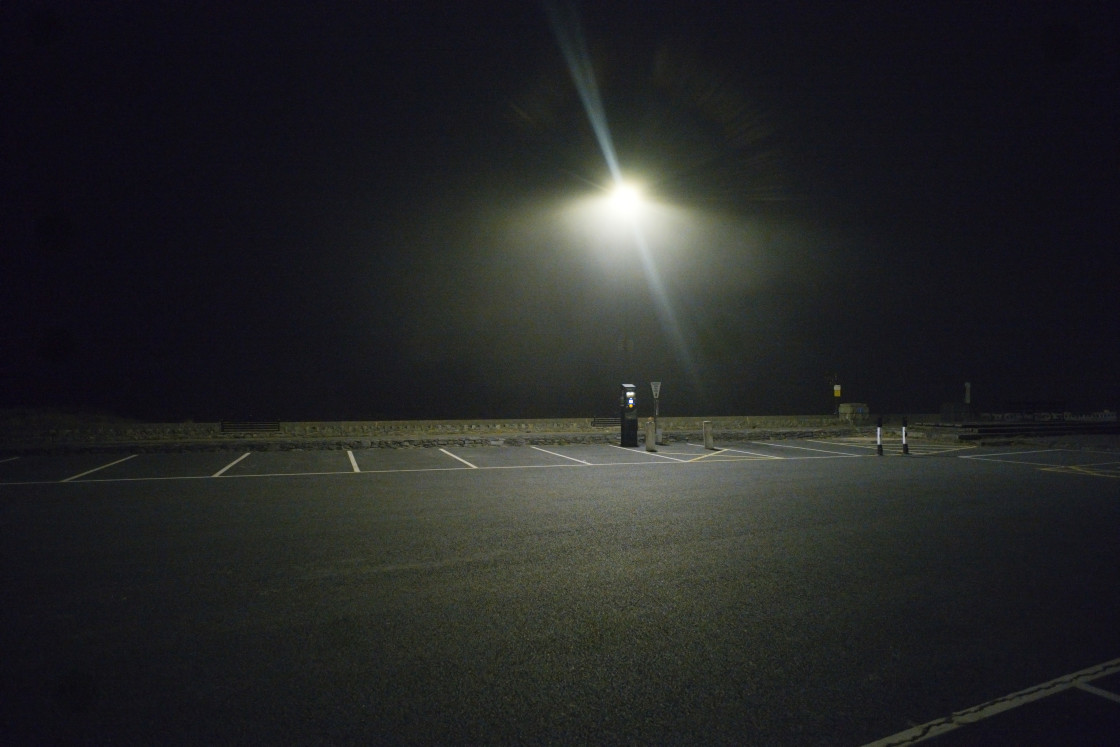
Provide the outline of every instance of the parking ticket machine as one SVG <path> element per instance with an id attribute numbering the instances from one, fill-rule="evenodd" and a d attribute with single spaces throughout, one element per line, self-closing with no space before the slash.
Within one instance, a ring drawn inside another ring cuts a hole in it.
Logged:
<path id="1" fill-rule="evenodd" d="M 621 438 L 620 445 L 624 447 L 637 447 L 638 420 L 636 404 L 636 395 L 637 387 L 632 384 L 621 384 L 620 389 L 620 406 Z"/>

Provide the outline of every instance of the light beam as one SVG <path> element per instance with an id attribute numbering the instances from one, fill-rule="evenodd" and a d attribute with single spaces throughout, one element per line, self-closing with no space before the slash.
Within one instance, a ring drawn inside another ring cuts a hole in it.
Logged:
<path id="1" fill-rule="evenodd" d="M 610 197 L 614 207 L 629 218 L 647 282 L 656 302 L 657 310 L 662 326 L 685 366 L 687 374 L 702 392 L 704 388 L 690 346 L 674 311 L 668 294 L 653 260 L 649 245 L 635 217 L 643 201 L 640 191 L 623 179 L 614 147 L 593 67 L 575 8 L 567 4 L 563 12 L 556 2 L 546 2 L 546 8 L 553 30 L 570 71 L 572 78 L 606 162 L 614 184 Z"/>
<path id="2" fill-rule="evenodd" d="M 611 137 L 594 70 L 576 11 L 573 6 L 567 6 L 563 13 L 555 2 L 547 2 L 546 7 L 552 28 L 570 71 L 574 83 L 614 181 L 618 183 L 622 181 L 621 173 Z"/>

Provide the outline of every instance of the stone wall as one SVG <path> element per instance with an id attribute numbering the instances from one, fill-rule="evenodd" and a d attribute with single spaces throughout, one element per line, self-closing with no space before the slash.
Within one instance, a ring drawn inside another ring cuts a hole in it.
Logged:
<path id="1" fill-rule="evenodd" d="M 463 445 L 494 445 L 580 443 L 610 443 L 618 438 L 619 427 L 592 427 L 590 419 L 501 419 L 487 420 L 282 422 L 279 432 L 222 433 L 221 423 L 103 423 L 34 429 L 9 427 L 0 432 L 0 451 L 100 450 L 104 448 L 160 448 L 173 445 L 185 449 L 242 448 L 358 448 Z M 834 416 L 725 416 L 717 417 L 660 417 L 659 425 L 665 437 L 675 440 L 698 437 L 705 421 L 710 421 L 718 439 L 790 437 L 807 437 L 823 430 L 836 433 L 853 427 Z M 926 416 L 911 416 L 912 423 Z"/>

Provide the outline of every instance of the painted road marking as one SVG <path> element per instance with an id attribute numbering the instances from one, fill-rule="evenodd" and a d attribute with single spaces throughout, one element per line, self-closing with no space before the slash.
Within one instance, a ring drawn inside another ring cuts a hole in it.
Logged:
<path id="1" fill-rule="evenodd" d="M 567 469 L 578 469 L 585 467 L 666 466 L 688 465 L 686 461 L 667 462 L 651 461 L 622 462 L 580 465 L 576 464 L 555 464 L 434 467 L 382 469 L 367 469 L 357 473 L 364 476 L 389 474 L 464 471 L 474 469 L 482 471 L 489 470 Z M 220 477 L 223 481 L 233 480 L 241 478 L 276 478 L 345 475 L 354 475 L 353 470 L 337 471 L 318 472 L 249 473 L 227 474 Z M 173 475 L 175 476 L 148 477 L 91 478 L 79 481 L 84 484 L 93 483 L 193 480 L 213 479 L 214 476 L 198 475 Z M 0 482 L 0 486 L 57 484 L 55 480 Z"/>
<path id="2" fill-rule="evenodd" d="M 1042 471 L 1072 474 L 1079 474 L 1089 476 L 1111 478 L 1120 478 L 1120 462 L 1107 462 L 1103 463 L 1080 465 L 1056 466 L 1045 466 L 1038 468 Z"/>
<path id="3" fill-rule="evenodd" d="M 1108 692 L 1095 687 L 1091 689 L 1079 686 L 1120 670 L 1120 658 L 1118 658 L 987 702 L 926 723 L 865 745 L 865 747 L 893 747 L 899 745 L 908 745 L 927 740 L 966 725 L 974 723 L 1011 709 L 1076 687 L 1098 695 Z M 1105 697 L 1118 699 L 1109 692 Z"/>
<path id="4" fill-rule="evenodd" d="M 799 450 L 811 453 L 804 455 L 775 456 L 741 449 L 726 448 L 697 455 L 695 451 L 689 452 L 652 453 L 610 444 L 602 444 L 641 457 L 636 461 L 601 464 L 589 462 L 554 451 L 533 446 L 534 450 L 563 458 L 567 463 L 559 464 L 477 466 L 443 448 L 439 450 L 463 466 L 400 468 L 361 469 L 355 467 L 357 461 L 351 450 L 347 450 L 350 461 L 350 469 L 313 472 L 226 474 L 236 465 L 250 456 L 252 452 L 242 454 L 213 475 L 179 475 L 140 477 L 87 477 L 95 472 L 138 456 L 134 454 L 67 478 L 63 482 L 135 482 L 148 480 L 203 479 L 210 477 L 227 479 L 239 477 L 280 477 L 343 474 L 383 474 L 405 472 L 451 471 L 465 469 L 525 469 L 555 467 L 569 467 L 629 466 L 726 462 L 735 461 L 794 461 L 808 459 L 867 457 L 872 454 L 843 452 L 768 442 L 753 442 L 763 446 Z M 962 458 L 1031 466 L 1039 469 L 1101 477 L 1120 478 L 1120 461 L 1095 462 L 1083 465 L 1062 465 L 998 458 L 1021 454 L 1041 454 L 1068 451 L 1061 448 L 1018 452 L 1003 452 L 991 455 L 969 455 Z M 37 480 L 0 481 L 0 485 L 55 484 L 59 480 Z M 1116 452 L 1096 452 L 1076 451 L 1080 454 L 1095 453 L 1115 456 Z M 687 444 L 698 449 L 698 444 Z M 651 455 L 661 459 L 650 459 Z"/>
<path id="5" fill-rule="evenodd" d="M 650 456 L 652 456 L 670 460 L 676 462 L 684 462 L 690 460 L 685 460 L 655 452 L 647 452 L 638 452 Z M 634 447 L 624 447 L 612 444 L 608 444 L 608 446 L 625 451 L 629 453 L 634 453 L 635 451 Z"/>
<path id="6" fill-rule="evenodd" d="M 695 462 L 715 456 L 722 453 L 725 450 L 721 449 L 716 449 L 706 453 L 702 454 L 686 461 Z"/>
<path id="7" fill-rule="evenodd" d="M 138 455 L 133 454 L 126 457 L 108 463 L 83 472 L 61 480 L 60 482 L 68 482 L 76 480 L 84 476 L 123 462 L 133 458 Z"/>
<path id="8" fill-rule="evenodd" d="M 983 461 L 1004 462 L 1024 464 L 1030 464 L 1017 460 L 1004 460 L 996 459 L 993 457 L 1008 456 L 1017 456 L 1026 454 L 1049 453 L 1064 451 L 1061 449 L 1043 449 L 1039 450 L 1028 450 L 1013 452 L 1004 452 L 993 454 L 969 455 L 959 457 L 965 459 L 974 459 Z"/>
<path id="9" fill-rule="evenodd" d="M 19 459 L 21 457 L 17 456 L 13 456 L 5 459 L 0 459 L 0 463 L 4 463 L 14 461 Z"/>
<path id="10" fill-rule="evenodd" d="M 445 454 L 455 459 L 464 464 L 468 467 L 472 469 L 478 469 L 478 467 L 464 459 L 461 458 L 443 448 L 438 449 Z"/>
<path id="11" fill-rule="evenodd" d="M 976 448 L 974 444 L 955 446 L 914 442 L 910 440 L 907 444 L 909 455 L 914 456 L 937 455 L 953 451 L 968 450 Z M 871 437 L 854 437 L 827 441 L 812 439 L 807 440 L 816 443 L 864 449 L 877 449 L 878 445 Z M 886 453 L 893 455 L 901 454 L 902 442 L 893 440 L 882 442 Z"/>
<path id="12" fill-rule="evenodd" d="M 224 473 L 235 465 L 249 456 L 251 452 L 247 452 L 242 455 L 227 465 L 217 472 L 212 475 L 212 477 L 221 477 Z"/>
<path id="13" fill-rule="evenodd" d="M 773 455 L 769 455 L 750 451 L 732 448 L 724 448 L 723 451 L 751 455 L 758 458 L 764 459 L 781 460 L 785 458 Z"/>
<path id="14" fill-rule="evenodd" d="M 1120 694 L 1114 693 L 1110 691 L 1097 687 L 1086 682 L 1080 682 L 1073 686 L 1080 690 L 1120 703 Z"/>
<path id="15" fill-rule="evenodd" d="M 725 448 L 714 450 L 685 461 L 690 463 L 705 460 L 713 462 L 730 462 L 775 460 L 784 461 L 786 458 L 767 455 L 754 454 L 750 452 Z"/>
<path id="16" fill-rule="evenodd" d="M 769 442 L 750 442 L 756 444 L 770 447 L 796 449 L 811 451 L 847 457 L 860 457 L 866 455 L 854 454 L 843 452 L 819 449 L 808 447 L 796 446 L 785 444 L 781 444 Z"/>
<path id="17" fill-rule="evenodd" d="M 1096 462 L 1084 464 L 1056 464 L 1019 459 L 1003 459 L 995 457 L 1003 457 L 1025 455 L 1065 453 L 1084 454 L 1106 454 L 1115 455 L 1115 452 L 1103 451 L 1086 451 L 1066 449 L 1044 449 L 1040 450 L 1027 450 L 1016 452 L 1003 452 L 989 455 L 985 454 L 963 456 L 959 457 L 965 459 L 1022 465 L 1036 468 L 1041 471 L 1066 474 L 1074 474 L 1097 477 L 1112 478 L 1120 478 L 1120 461 L 1111 460 L 1104 462 Z"/>
<path id="18" fill-rule="evenodd" d="M 584 465 L 591 466 L 591 463 L 572 457 L 535 446 L 531 446 L 531 448 L 544 453 L 570 460 Z"/>
<path id="19" fill-rule="evenodd" d="M 691 464 L 690 460 L 672 459 L 668 461 L 648 460 L 633 462 L 618 462 L 574 464 L 498 465 L 481 467 L 449 454 L 466 466 L 374 469 L 366 469 L 357 474 L 366 475 L 381 475 L 399 473 L 412 473 L 462 471 L 467 469 L 490 470 L 545 469 L 556 468 L 567 469 L 638 466 L 685 466 Z M 79 480 L 83 483 L 136 482 L 150 481 L 223 479 L 288 477 L 344 475 L 356 474 L 351 470 L 340 471 L 224 474 L 226 470 L 246 457 L 248 453 L 213 475 L 181 475 L 133 477 L 93 478 Z M 56 484 L 58 480 L 23 480 L 19 481 L 0 481 L 0 486 L 14 486 Z M 711 459 L 707 461 L 762 461 L 760 458 L 737 458 Z"/>
<path id="20" fill-rule="evenodd" d="M 940 454 L 955 451 L 970 450 L 978 447 L 974 444 L 970 444 L 952 447 L 928 444 L 922 445 L 915 447 L 914 443 L 910 442 L 909 444 L 912 454 L 916 448 L 921 452 L 917 455 L 936 454 Z"/>

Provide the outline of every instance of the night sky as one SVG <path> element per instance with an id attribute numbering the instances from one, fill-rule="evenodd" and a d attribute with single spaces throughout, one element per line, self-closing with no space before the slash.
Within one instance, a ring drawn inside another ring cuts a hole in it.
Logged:
<path id="1" fill-rule="evenodd" d="M 825 413 L 833 409 L 832 385 L 878 412 L 935 412 L 971 384 L 975 404 L 995 411 L 1017 401 L 1057 401 L 1082 412 L 1120 405 L 1120 259 L 1120 22 L 1114 2 L 609 2 L 546 5 L 534 2 L 15 2 L 0 3 L 0 408 L 82 408 L 153 420 L 587 417 L 615 412 L 617 383 L 640 383 L 648 410 L 650 380 L 662 380 L 662 413 L 684 415 Z M 592 73 L 622 175 L 642 186 L 647 203 L 629 220 L 602 208 L 612 176 L 576 83 Z M 573 77 L 562 41 L 585 66 Z"/>

